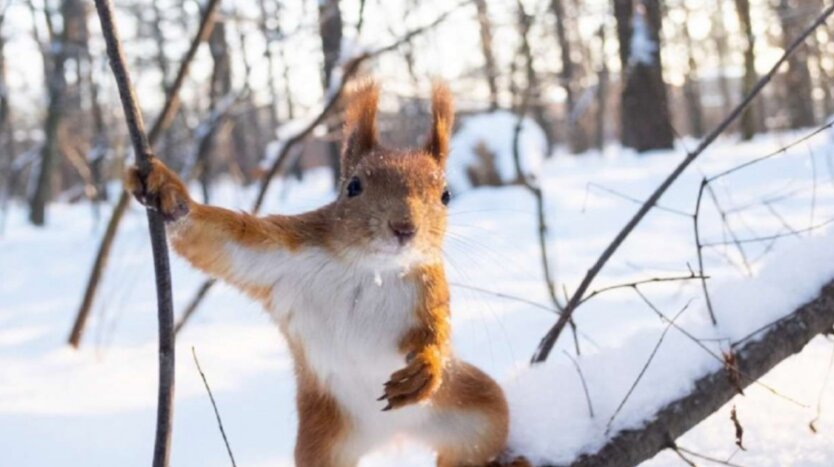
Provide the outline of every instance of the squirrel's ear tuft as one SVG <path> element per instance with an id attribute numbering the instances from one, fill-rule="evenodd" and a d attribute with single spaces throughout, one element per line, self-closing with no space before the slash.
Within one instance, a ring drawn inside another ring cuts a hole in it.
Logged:
<path id="1" fill-rule="evenodd" d="M 378 132 L 376 122 L 377 107 L 379 92 L 379 88 L 376 82 L 370 78 L 360 81 L 349 89 L 346 96 L 347 106 L 345 117 L 344 139 L 342 151 L 342 170 L 344 174 L 350 171 L 364 155 L 376 146 L 378 142 Z"/>
<path id="2" fill-rule="evenodd" d="M 445 162 L 448 155 L 449 147 L 449 140 L 453 128 L 454 120 L 454 116 L 453 101 L 451 93 L 446 85 L 441 82 L 437 81 L 433 84 L 432 93 L 432 119 L 431 126 L 427 141 L 425 146 L 425 150 L 435 157 L 441 164 Z"/>

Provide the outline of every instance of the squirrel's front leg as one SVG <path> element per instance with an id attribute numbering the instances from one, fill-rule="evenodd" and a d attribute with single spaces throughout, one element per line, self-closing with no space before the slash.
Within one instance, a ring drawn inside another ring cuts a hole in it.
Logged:
<path id="1" fill-rule="evenodd" d="M 129 170 L 125 182 L 125 188 L 143 204 L 160 212 L 166 222 L 174 250 L 197 268 L 229 283 L 258 299 L 267 299 L 270 288 L 286 270 L 281 267 L 284 263 L 275 259 L 282 253 L 289 254 L 300 247 L 310 236 L 308 232 L 316 227 L 316 223 L 300 216 L 271 216 L 262 218 L 196 202 L 191 199 L 185 185 L 176 174 L 159 161 L 154 160 L 148 177 L 143 180 L 135 167 Z"/>
<path id="2" fill-rule="evenodd" d="M 449 359 L 449 296 L 442 265 L 438 265 L 420 267 L 414 276 L 418 282 L 419 298 L 416 312 L 419 325 L 404 335 L 400 342 L 400 348 L 406 355 L 406 366 L 402 369 L 394 372 L 384 386 L 384 395 L 378 400 L 386 400 L 387 404 L 383 410 L 389 410 L 425 400 L 431 397 L 441 385 L 445 366 Z"/>

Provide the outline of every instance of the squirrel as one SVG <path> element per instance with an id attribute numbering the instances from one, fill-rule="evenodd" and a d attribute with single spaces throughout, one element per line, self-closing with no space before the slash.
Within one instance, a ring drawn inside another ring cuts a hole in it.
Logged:
<path id="1" fill-rule="evenodd" d="M 450 195 L 445 183 L 445 169 L 454 117 L 452 95 L 446 86 L 436 82 L 432 90 L 432 119 L 427 141 L 421 149 L 399 150 L 380 145 L 376 120 L 379 86 L 369 79 L 350 91 L 345 116 L 338 195 L 336 201 L 306 214 L 257 217 L 195 202 L 178 176 L 155 158 L 148 176 L 143 180 L 134 166 L 126 175 L 126 187 L 140 202 L 162 213 L 174 250 L 195 267 L 238 288 L 266 308 L 283 333 L 293 357 L 297 387 L 296 402 L 299 421 L 294 456 L 298 467 L 347 467 L 357 465 L 361 456 L 400 434 L 425 442 L 436 451 L 438 467 L 496 465 L 505 448 L 508 434 L 508 406 L 500 386 L 479 369 L 453 356 L 450 340 L 450 296 L 441 253 Z"/>

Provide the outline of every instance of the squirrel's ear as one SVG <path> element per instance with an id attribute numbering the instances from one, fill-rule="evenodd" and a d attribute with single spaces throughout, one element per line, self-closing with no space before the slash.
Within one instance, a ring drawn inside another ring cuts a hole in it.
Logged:
<path id="1" fill-rule="evenodd" d="M 346 97 L 348 103 L 345 115 L 344 139 L 341 160 L 343 174 L 348 173 L 359 161 L 362 157 L 378 144 L 378 134 L 376 122 L 377 106 L 379 91 L 378 85 L 375 81 L 368 79 L 360 82 L 349 90 Z"/>
<path id="2" fill-rule="evenodd" d="M 433 84 L 432 93 L 432 119 L 431 126 L 427 141 L 425 146 L 425 150 L 435 157 L 441 164 L 444 163 L 448 155 L 449 145 L 449 140 L 452 130 L 454 122 L 454 113 L 452 96 L 447 86 L 441 82 L 437 81 Z"/>

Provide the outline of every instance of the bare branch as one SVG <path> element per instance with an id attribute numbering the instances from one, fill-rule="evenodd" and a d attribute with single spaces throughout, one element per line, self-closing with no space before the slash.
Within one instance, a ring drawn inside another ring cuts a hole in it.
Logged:
<path id="1" fill-rule="evenodd" d="M 165 229 L 161 216 L 157 211 L 147 208 L 147 213 L 153 254 L 157 296 L 159 339 L 159 375 L 156 431 L 153 463 L 153 467 L 164 467 L 169 465 L 171 446 L 175 368 L 175 355 L 173 325 L 173 309 L 170 270 Z M 144 178 L 150 173 L 153 156 L 151 146 L 145 133 L 144 124 L 136 99 L 135 92 L 125 65 L 126 61 L 114 20 L 113 6 L 110 0 L 96 0 L 95 3 L 105 41 L 110 64 L 116 81 L 131 139 L 133 144 L 140 175 Z"/>
<path id="2" fill-rule="evenodd" d="M 232 465 L 232 467 L 236 467 L 236 463 L 227 437 L 217 405 L 208 382 L 197 357 L 196 351 L 194 345 L 191 348 L 194 362 L 201 377 L 205 388 L 209 396 L 218 425 L 222 437 L 228 454 Z"/>
<path id="3" fill-rule="evenodd" d="M 110 217 L 96 255 L 87 283 L 81 305 L 76 316 L 68 341 L 72 347 L 78 348 L 89 316 L 102 275 L 107 265 L 111 249 L 115 239 L 118 228 L 130 202 L 130 197 L 128 193 L 122 191 Z M 208 0 L 198 31 L 182 61 L 176 77 L 168 91 L 166 101 L 155 121 L 148 137 L 149 146 L 153 146 L 160 135 L 170 124 L 172 118 L 179 106 L 179 92 L 185 80 L 199 45 L 210 33 L 215 23 L 215 13 L 220 3 L 220 0 Z"/>

